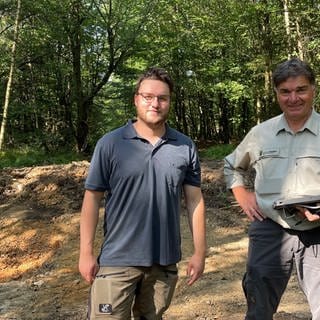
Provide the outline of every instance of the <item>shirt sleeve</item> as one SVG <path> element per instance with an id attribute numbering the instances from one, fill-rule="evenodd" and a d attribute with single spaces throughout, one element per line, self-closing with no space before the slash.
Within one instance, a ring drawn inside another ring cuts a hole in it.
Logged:
<path id="1" fill-rule="evenodd" d="M 236 148 L 233 152 L 224 158 L 224 175 L 227 188 L 231 189 L 238 186 L 246 186 L 246 178 L 248 174 L 248 170 L 249 170 L 252 164 L 252 153 L 254 148 L 253 145 L 253 133 L 251 130 L 242 141 Z"/>
<path id="2" fill-rule="evenodd" d="M 184 183 L 182 184 L 186 184 L 191 185 L 196 187 L 200 187 L 201 185 L 201 170 L 199 157 L 196 146 L 193 142 L 191 142 L 190 155 L 190 162 L 185 176 Z"/>
<path id="3" fill-rule="evenodd" d="M 97 143 L 91 161 L 87 177 L 85 183 L 85 189 L 97 191 L 105 191 L 110 189 L 109 182 L 109 167 L 108 144 L 105 138 L 101 138 Z"/>

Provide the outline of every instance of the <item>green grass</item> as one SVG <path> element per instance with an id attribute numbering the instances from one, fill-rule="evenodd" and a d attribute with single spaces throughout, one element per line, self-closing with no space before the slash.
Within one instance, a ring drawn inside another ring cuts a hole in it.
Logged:
<path id="1" fill-rule="evenodd" d="M 229 154 L 234 150 L 235 146 L 230 144 L 226 145 L 216 145 L 201 149 L 199 151 L 200 158 L 204 158 L 212 160 L 222 160 L 225 156 Z"/>
<path id="2" fill-rule="evenodd" d="M 24 148 L 7 150 L 3 151 L 0 151 L 0 169 L 7 167 L 27 167 L 43 165 L 58 164 L 65 164 L 69 163 L 73 161 L 80 161 L 85 159 L 85 157 L 75 152 L 67 150 L 62 150 L 58 152 L 48 154 L 41 150 L 33 149 L 29 147 Z M 233 151 L 235 145 L 217 145 L 199 149 L 200 158 L 204 158 L 214 160 L 220 160 Z"/>
<path id="3" fill-rule="evenodd" d="M 58 164 L 65 164 L 69 163 L 73 161 L 77 161 L 84 160 L 84 157 L 79 154 L 75 152 L 62 150 L 64 151 L 49 154 L 41 150 L 37 150 L 26 147 L 26 148 L 6 150 L 0 152 L 0 169 L 7 167 L 26 167 L 43 165 Z"/>

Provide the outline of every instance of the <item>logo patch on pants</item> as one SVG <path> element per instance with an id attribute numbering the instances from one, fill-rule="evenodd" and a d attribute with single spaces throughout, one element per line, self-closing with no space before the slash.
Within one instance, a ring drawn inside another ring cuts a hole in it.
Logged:
<path id="1" fill-rule="evenodd" d="M 112 314 L 112 305 L 110 304 L 99 304 L 99 312 L 105 314 Z"/>

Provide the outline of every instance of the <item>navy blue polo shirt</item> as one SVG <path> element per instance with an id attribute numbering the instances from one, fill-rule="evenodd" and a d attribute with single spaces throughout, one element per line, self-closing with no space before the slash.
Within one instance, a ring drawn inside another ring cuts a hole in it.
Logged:
<path id="1" fill-rule="evenodd" d="M 93 155 L 85 185 L 86 190 L 106 191 L 106 202 L 104 226 L 104 232 L 105 236 L 99 258 L 99 265 L 104 266 L 150 266 L 155 263 L 162 265 L 167 265 L 175 263 L 181 259 L 180 218 L 180 202 L 183 183 L 200 187 L 200 167 L 198 155 L 193 141 L 183 134 L 167 126 L 165 136 L 154 146 L 144 139 L 138 136 L 130 120 L 128 124 L 105 135 L 98 141 Z"/>

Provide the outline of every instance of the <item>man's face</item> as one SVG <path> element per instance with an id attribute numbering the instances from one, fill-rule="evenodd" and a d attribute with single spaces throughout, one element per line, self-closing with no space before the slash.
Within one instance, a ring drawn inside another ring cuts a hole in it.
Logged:
<path id="1" fill-rule="evenodd" d="M 157 80 L 146 79 L 141 82 L 138 93 L 135 95 L 134 100 L 137 111 L 137 116 L 139 120 L 143 122 L 149 126 L 159 125 L 163 124 L 166 120 L 168 116 L 169 109 L 170 103 L 170 90 L 168 85 L 164 82 Z"/>
<path id="2" fill-rule="evenodd" d="M 280 107 L 288 121 L 292 121 L 304 123 L 307 119 L 311 113 L 314 99 L 315 95 L 315 89 L 314 85 L 310 84 L 309 80 L 304 76 L 298 76 L 296 77 L 290 77 L 285 81 L 279 84 L 276 89 L 277 99 Z"/>

